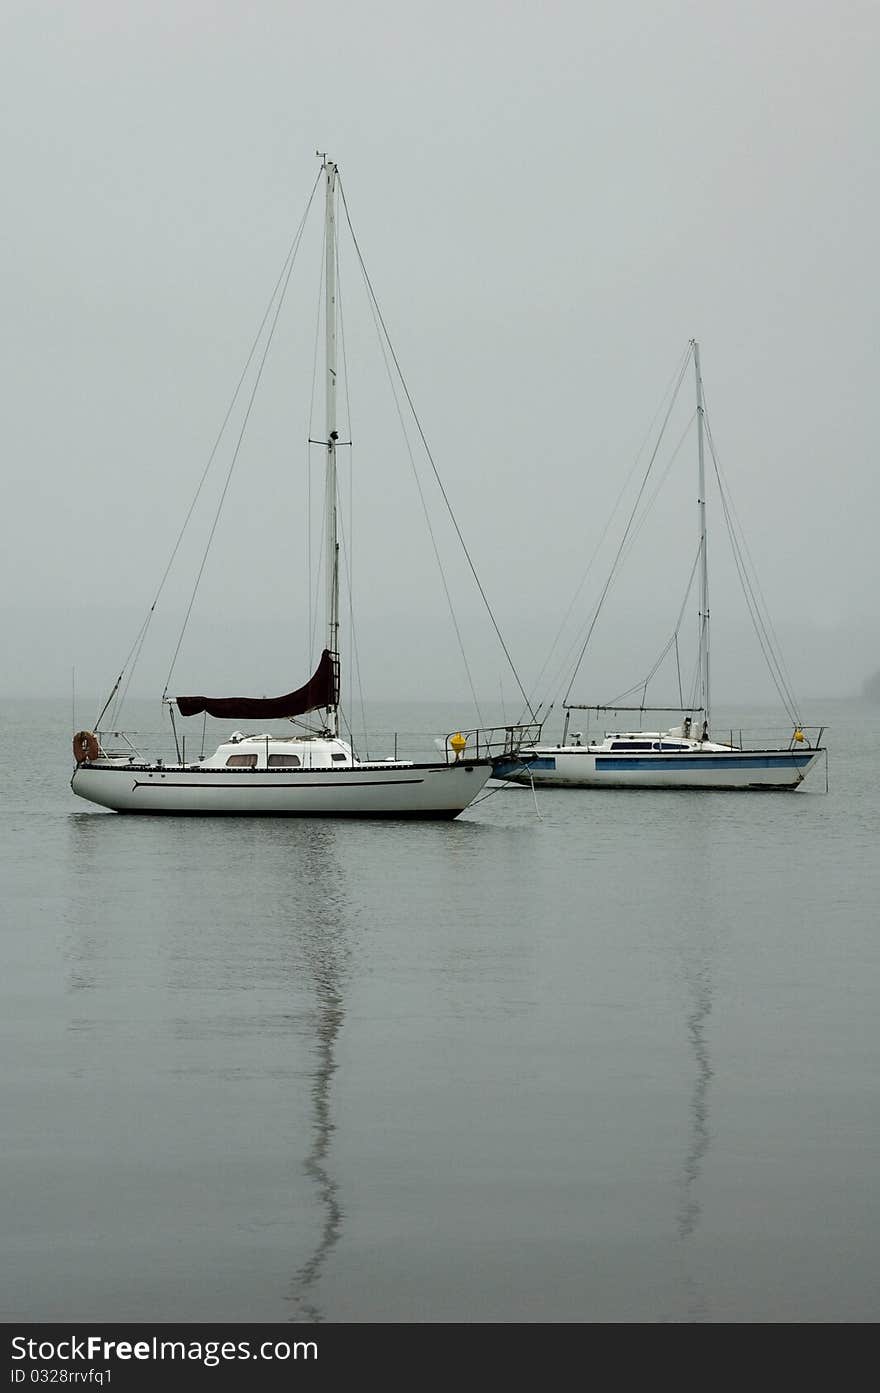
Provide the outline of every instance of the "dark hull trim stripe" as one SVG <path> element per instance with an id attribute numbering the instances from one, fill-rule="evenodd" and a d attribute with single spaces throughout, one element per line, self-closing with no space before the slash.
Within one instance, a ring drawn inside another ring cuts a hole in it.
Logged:
<path id="1" fill-rule="evenodd" d="M 244 817 L 311 818 L 317 820 L 345 818 L 393 821 L 398 820 L 410 821 L 423 820 L 454 820 L 464 809 L 458 808 L 446 808 L 431 810 L 383 812 L 379 810 L 340 812 L 336 811 L 296 810 L 227 809 L 206 811 L 202 810 L 180 810 L 140 808 L 108 810 L 120 816 L 153 817 L 221 817 L 240 818 Z"/>
<path id="2" fill-rule="evenodd" d="M 407 778 L 388 781 L 375 779 L 349 780 L 342 782 L 334 780 L 332 788 L 345 787 L 359 788 L 378 787 L 400 787 L 405 785 L 422 784 L 426 780 L 418 778 Z M 321 782 L 303 782 L 282 784 L 274 783 L 264 783 L 249 779 L 247 784 L 241 786 L 243 791 L 248 792 L 252 790 L 270 788 L 277 792 L 288 789 L 327 788 L 329 784 Z M 180 782 L 173 779 L 169 781 L 134 781 L 133 791 L 138 788 L 183 789 L 205 788 L 203 784 Z"/>

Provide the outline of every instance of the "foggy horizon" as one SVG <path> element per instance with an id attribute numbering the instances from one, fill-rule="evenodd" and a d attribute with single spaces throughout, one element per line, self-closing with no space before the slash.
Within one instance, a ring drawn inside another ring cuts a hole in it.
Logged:
<path id="1" fill-rule="evenodd" d="M 63 8 L 11 0 L 5 15 L 3 152 L 7 186 L 3 367 L 8 399 L 3 536 L 3 697 L 106 695 L 147 614 L 317 173 L 316 148 L 338 162 L 354 229 L 437 468 L 520 679 L 533 701 L 562 700 L 564 656 L 586 624 L 621 526 L 611 528 L 559 652 L 538 677 L 689 338 L 699 339 L 711 431 L 795 695 L 816 718 L 820 700 L 857 697 L 880 666 L 875 529 L 880 493 L 867 420 L 880 366 L 871 301 L 877 228 L 877 87 L 872 73 L 880 14 L 870 3 L 632 4 L 467 5 L 260 6 L 78 2 Z M 322 367 L 313 390 L 323 191 L 319 190 L 170 690 L 263 695 L 299 686 L 324 643 L 320 557 L 320 449 L 309 456 L 307 436 L 323 429 Z M 343 626 L 343 688 L 362 678 L 366 701 L 468 699 L 471 679 L 481 701 L 515 705 L 516 687 L 423 458 L 415 482 L 340 209 L 340 278 L 352 447 L 340 473 L 340 496 L 351 511 L 356 653 Z M 606 700 L 647 672 L 669 636 L 697 540 L 691 378 L 683 385 L 680 453 L 607 606 L 571 700 Z M 714 706 L 775 699 L 742 604 L 710 478 L 709 549 Z M 161 695 L 211 517 L 211 501 L 162 600 L 130 692 L 134 699 Z M 424 489 L 469 665 L 460 656 L 418 490 Z M 230 457 L 217 460 L 215 501 Z"/>

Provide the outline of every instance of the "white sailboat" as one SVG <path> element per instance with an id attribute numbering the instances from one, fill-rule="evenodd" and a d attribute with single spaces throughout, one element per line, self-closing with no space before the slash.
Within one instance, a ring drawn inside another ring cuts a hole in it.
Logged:
<path id="1" fill-rule="evenodd" d="M 326 644 L 314 675 L 302 688 L 278 698 L 192 697 L 164 698 L 174 723 L 174 706 L 183 717 L 206 715 L 257 725 L 251 732 L 236 730 L 208 757 L 185 761 L 175 732 L 178 759 L 171 761 L 145 757 L 128 738 L 113 749 L 100 724 L 122 680 L 122 673 L 93 730 L 77 732 L 73 742 L 76 765 L 70 782 L 73 793 L 91 803 L 122 813 L 195 815 L 248 814 L 326 817 L 454 818 L 474 801 L 493 771 L 493 759 L 503 752 L 513 755 L 528 728 L 519 726 L 454 732 L 440 742 L 444 757 L 431 764 L 398 759 L 362 760 L 340 733 L 340 596 L 337 524 L 337 338 L 336 229 L 337 165 L 323 156 L 322 168 L 325 184 L 324 283 L 326 450 Z M 319 714 L 320 727 L 303 734 L 268 732 L 265 722 L 296 719 L 310 712 Z"/>
<path id="2" fill-rule="evenodd" d="M 511 782 L 536 786 L 738 790 L 791 790 L 797 788 L 823 754 L 821 727 L 812 742 L 799 718 L 795 714 L 791 738 L 785 747 L 747 748 L 742 744 L 714 740 L 710 735 L 709 604 L 707 545 L 704 397 L 698 344 L 694 339 L 689 346 L 695 372 L 698 473 L 699 575 L 699 606 L 698 701 L 685 708 L 622 705 L 616 702 L 597 705 L 564 702 L 565 718 L 561 744 L 538 743 L 496 763 L 496 776 Z M 593 738 L 569 731 L 572 712 L 582 711 L 605 717 L 609 712 L 668 713 L 678 709 L 679 723 L 669 728 L 606 731 Z"/>

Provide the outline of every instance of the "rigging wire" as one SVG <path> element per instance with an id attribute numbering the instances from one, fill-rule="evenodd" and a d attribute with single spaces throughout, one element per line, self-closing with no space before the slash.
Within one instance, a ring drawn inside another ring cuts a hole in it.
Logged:
<path id="1" fill-rule="evenodd" d="M 352 224 L 343 185 L 340 178 L 340 188 L 347 221 L 363 276 L 382 329 L 390 353 L 420 438 L 448 513 L 491 622 L 527 709 L 534 720 L 534 711 L 524 689 L 465 541 L 430 449 L 400 365 L 366 268 Z"/>
<path id="2" fill-rule="evenodd" d="M 693 412 L 668 460 L 662 475 L 655 488 L 651 497 L 645 505 L 638 519 L 634 524 L 630 537 L 616 564 L 618 574 L 629 556 L 642 529 L 667 480 L 672 467 L 696 419 L 696 412 Z M 613 706 L 623 702 L 624 698 L 644 687 L 646 693 L 648 684 L 658 670 L 661 663 L 677 640 L 683 614 L 700 554 L 698 548 L 697 557 L 692 566 L 680 612 L 673 631 L 658 660 L 645 677 L 611 701 L 602 704 Z"/>
<path id="3" fill-rule="evenodd" d="M 655 461 L 668 423 L 682 384 L 689 359 L 687 354 L 681 367 L 672 398 L 666 411 L 658 438 L 649 460 L 611 569 L 593 613 L 589 627 L 562 702 L 567 702 L 600 614 L 602 607 L 615 575 Z"/>
<path id="4" fill-rule="evenodd" d="M 708 421 L 706 421 L 706 434 L 712 458 L 722 506 L 737 572 L 756 635 L 775 687 L 788 716 L 797 727 L 801 724 L 798 712 L 798 706 L 784 662 L 780 645 L 769 616 L 769 610 L 757 579 L 757 573 L 746 543 L 743 531 L 735 510 L 730 492 L 722 473 Z"/>
<path id="5" fill-rule="evenodd" d="M 308 214 L 321 178 L 320 171 L 308 197 L 306 205 L 268 302 L 223 420 L 157 589 L 152 603 L 124 662 L 118 677 L 96 723 L 97 728 L 119 689 L 130 663 L 129 675 L 121 696 L 113 711 L 111 724 L 115 724 L 120 710 L 126 696 L 140 656 L 152 618 L 207 478 L 256 351 L 282 282 L 288 278 L 301 241 Z"/>
<path id="6" fill-rule="evenodd" d="M 673 465 L 686 441 L 697 418 L 697 414 L 695 410 L 687 422 L 677 443 L 668 460 L 664 470 L 650 498 L 646 503 L 639 517 L 635 523 L 627 544 L 621 556 L 618 569 L 624 565 L 632 550 L 637 539 L 667 480 Z"/>
<path id="7" fill-rule="evenodd" d="M 249 420 L 285 297 L 308 210 L 308 206 L 300 226 L 296 249 L 288 261 L 286 273 L 283 278 L 266 340 L 253 385 L 217 507 L 174 652 L 163 692 L 164 702 L 185 634 L 212 543 L 216 531 Z M 318 180 L 311 193 L 313 199 Z"/>
<path id="8" fill-rule="evenodd" d="M 373 293 L 358 251 L 361 270 L 368 290 L 368 301 L 393 400 L 396 408 L 412 473 L 422 508 L 424 518 L 440 576 L 452 624 L 456 635 L 460 655 L 477 715 L 479 725 L 483 724 L 478 698 L 458 619 L 453 602 L 434 529 L 412 448 L 394 377 L 389 364 L 389 352 L 393 355 L 393 350 L 387 337 Z"/>
<path id="9" fill-rule="evenodd" d="M 680 707 L 683 707 L 684 702 L 682 686 L 681 671 L 680 653 L 678 641 L 678 633 L 675 634 L 675 647 L 676 669 L 678 685 Z"/>
<path id="10" fill-rule="evenodd" d="M 684 353 L 669 381 L 639 447 L 585 570 L 557 630 L 549 651 L 535 681 L 534 690 L 540 692 L 544 676 L 553 658 L 563 632 L 574 610 L 589 575 L 608 534 L 610 527 L 649 441 L 653 435 L 655 427 L 677 379 L 682 377 L 690 356 L 689 347 Z M 551 690 L 561 683 L 561 675 L 569 666 L 577 639 L 566 649 L 566 655 L 557 666 Z"/>
<path id="11" fill-rule="evenodd" d="M 643 687 L 647 693 L 647 685 L 656 674 L 667 655 L 674 646 L 678 665 L 678 638 L 687 603 L 693 586 L 694 577 L 701 553 L 699 546 L 689 574 L 679 612 L 672 632 L 657 660 L 646 676 L 625 691 L 617 694 L 615 698 L 602 704 L 611 707 L 622 704 L 627 697 Z M 678 679 L 680 702 L 682 699 L 680 669 Z"/>

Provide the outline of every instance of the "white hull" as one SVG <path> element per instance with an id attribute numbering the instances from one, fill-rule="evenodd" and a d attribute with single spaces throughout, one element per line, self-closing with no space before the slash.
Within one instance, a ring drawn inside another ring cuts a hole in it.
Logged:
<path id="1" fill-rule="evenodd" d="M 752 790 L 758 789 L 779 790 L 793 789 L 799 786 L 821 752 L 815 749 L 751 751 L 716 749 L 665 753 L 643 752 L 638 753 L 594 751 L 581 746 L 545 746 L 522 752 L 520 759 L 496 762 L 495 777 L 537 787 L 589 787 Z"/>
<path id="2" fill-rule="evenodd" d="M 91 802 L 121 813 L 196 815 L 269 815 L 326 817 L 453 818 L 463 811 L 480 792 L 492 772 L 491 762 L 463 762 L 435 765 L 360 765 L 340 768 L 289 770 L 220 770 L 194 767 L 97 763 L 78 765 L 70 782 L 73 793 Z"/>

